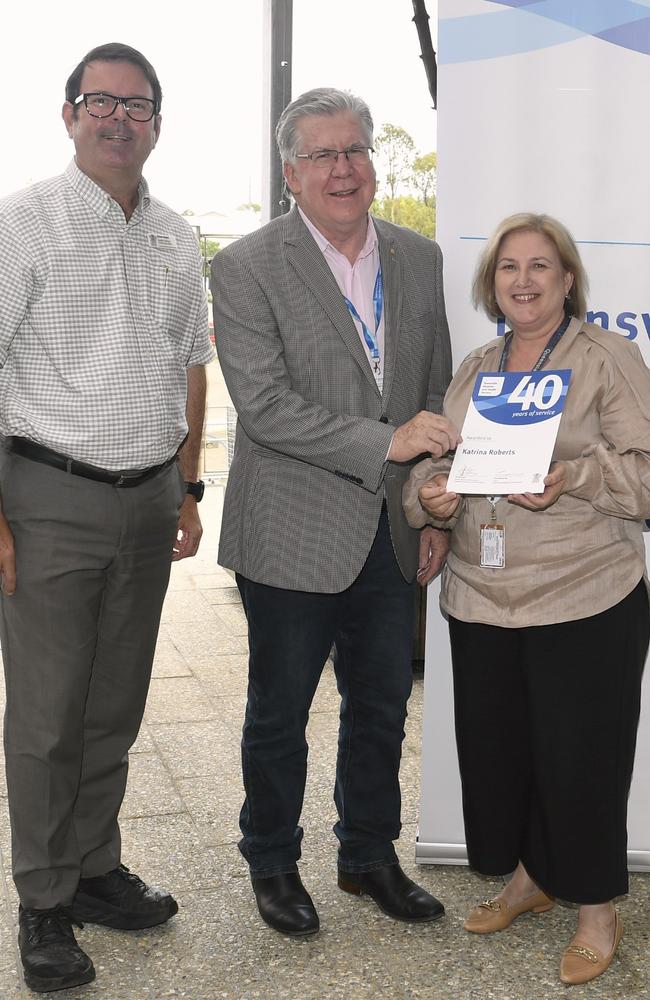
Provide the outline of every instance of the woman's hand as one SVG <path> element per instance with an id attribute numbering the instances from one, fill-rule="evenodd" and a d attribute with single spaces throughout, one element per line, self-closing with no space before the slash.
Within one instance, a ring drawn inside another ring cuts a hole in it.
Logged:
<path id="1" fill-rule="evenodd" d="M 531 511 L 545 510 L 554 504 L 564 491 L 566 476 L 566 468 L 563 462 L 556 462 L 551 465 L 549 473 L 544 480 L 545 488 L 543 494 L 535 494 L 529 493 L 507 496 L 508 501 Z"/>
<path id="2" fill-rule="evenodd" d="M 418 492 L 418 497 L 423 508 L 436 519 L 444 520 L 452 516 L 456 510 L 460 501 L 459 494 L 446 491 L 448 476 L 444 474 L 437 474 L 433 479 L 421 486 Z"/>

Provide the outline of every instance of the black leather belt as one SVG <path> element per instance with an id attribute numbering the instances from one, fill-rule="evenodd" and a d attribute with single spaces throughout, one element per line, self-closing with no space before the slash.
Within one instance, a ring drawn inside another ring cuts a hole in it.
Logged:
<path id="1" fill-rule="evenodd" d="M 118 487 L 135 487 L 149 479 L 161 470 L 172 464 L 176 459 L 175 455 L 164 463 L 149 468 L 138 472 L 121 471 L 110 471 L 71 459 L 66 456 L 25 438 L 19 437 L 10 437 L 5 440 L 8 451 L 33 461 L 50 466 L 65 472 L 88 479 L 109 484 Z"/>

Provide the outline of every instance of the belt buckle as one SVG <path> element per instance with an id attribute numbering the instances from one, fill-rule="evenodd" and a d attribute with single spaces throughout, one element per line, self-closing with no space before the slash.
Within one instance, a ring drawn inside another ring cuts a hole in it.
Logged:
<path id="1" fill-rule="evenodd" d="M 119 478 L 115 481 L 113 485 L 117 487 L 125 486 L 124 485 L 126 481 L 126 477 L 124 475 L 120 474 Z"/>

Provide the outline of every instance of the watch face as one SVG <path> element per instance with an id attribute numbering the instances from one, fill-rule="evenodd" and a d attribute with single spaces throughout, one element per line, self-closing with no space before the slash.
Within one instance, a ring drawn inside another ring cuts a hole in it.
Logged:
<path id="1" fill-rule="evenodd" d="M 196 482 L 186 482 L 186 492 L 194 497 L 197 502 L 200 502 L 204 494 L 205 485 L 203 481 L 200 480 Z"/>

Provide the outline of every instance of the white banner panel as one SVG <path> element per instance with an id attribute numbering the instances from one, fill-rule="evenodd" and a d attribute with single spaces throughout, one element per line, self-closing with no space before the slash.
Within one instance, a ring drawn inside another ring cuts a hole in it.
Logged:
<path id="1" fill-rule="evenodd" d="M 576 238 L 590 280 L 589 319 L 636 342 L 650 365 L 650 202 L 646 165 L 650 145 L 647 128 L 650 85 L 650 0 L 439 0 L 438 238 L 445 256 L 445 290 L 456 365 L 472 348 L 494 337 L 496 327 L 470 307 L 470 285 L 481 245 L 503 217 L 518 211 L 546 212 L 559 218 Z M 439 583 L 429 588 L 426 653 L 421 810 L 416 858 L 422 862 L 462 862 L 466 857 L 454 733 L 448 628 L 438 609 Z M 650 868 L 650 681 L 646 680 L 628 824 L 631 868 Z"/>

